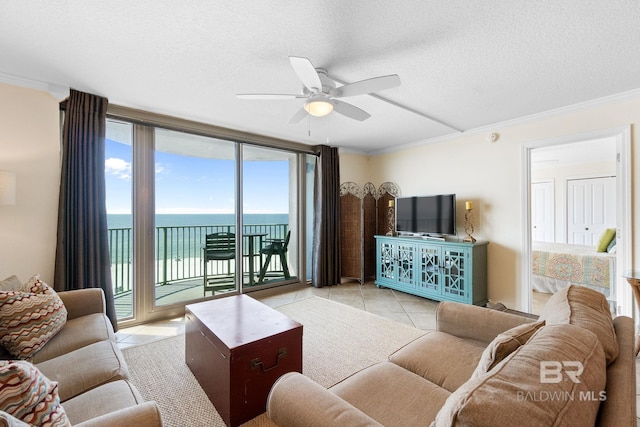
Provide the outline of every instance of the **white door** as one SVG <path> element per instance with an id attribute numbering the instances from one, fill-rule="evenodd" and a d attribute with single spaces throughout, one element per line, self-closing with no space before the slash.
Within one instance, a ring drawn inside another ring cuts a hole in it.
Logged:
<path id="1" fill-rule="evenodd" d="M 567 242 L 572 244 L 587 245 L 596 245 L 604 229 L 616 227 L 616 177 L 600 177 L 595 178 L 567 180 Z"/>
<path id="2" fill-rule="evenodd" d="M 554 211 L 553 184 L 550 180 L 545 182 L 540 182 L 532 183 L 531 190 L 531 214 L 532 232 L 531 236 L 533 241 L 550 242 L 554 241 L 554 225 L 555 220 Z"/>

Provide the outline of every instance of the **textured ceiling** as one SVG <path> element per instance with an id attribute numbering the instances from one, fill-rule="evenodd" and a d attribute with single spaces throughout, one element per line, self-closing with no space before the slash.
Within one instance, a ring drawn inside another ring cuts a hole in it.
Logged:
<path id="1" fill-rule="evenodd" d="M 422 0 L 384 1 L 257 1 L 79 0 L 38 1 L 4 0 L 0 2 L 0 75 L 64 86 L 105 96 L 112 103 L 310 144 L 328 143 L 352 151 L 376 153 L 612 95 L 640 89 L 640 2 L 636 0 L 576 0 L 444 1 Z M 402 85 L 378 94 L 415 112 L 404 109 L 364 94 L 347 100 L 370 113 L 373 117 L 361 123 L 339 115 L 306 119 L 295 125 L 288 124 L 289 119 L 301 106 L 304 100 L 252 101 L 236 99 L 235 94 L 250 92 L 294 93 L 302 87 L 288 62 L 288 55 L 308 57 L 316 67 L 325 68 L 331 77 L 346 83 L 386 74 L 399 74 Z"/>

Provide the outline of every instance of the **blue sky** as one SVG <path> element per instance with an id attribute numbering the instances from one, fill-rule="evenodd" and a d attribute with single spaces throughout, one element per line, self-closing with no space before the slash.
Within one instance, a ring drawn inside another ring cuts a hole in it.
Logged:
<path id="1" fill-rule="evenodd" d="M 156 188 L 156 213 L 165 214 L 233 213 L 235 204 L 234 175 L 234 161 L 210 159 L 172 154 L 156 151 L 155 166 Z M 289 164 L 287 160 L 275 161 L 247 161 L 243 162 L 244 198 L 244 213 L 289 213 Z M 106 200 L 108 213 L 131 213 L 132 162 L 131 146 L 106 139 Z"/>

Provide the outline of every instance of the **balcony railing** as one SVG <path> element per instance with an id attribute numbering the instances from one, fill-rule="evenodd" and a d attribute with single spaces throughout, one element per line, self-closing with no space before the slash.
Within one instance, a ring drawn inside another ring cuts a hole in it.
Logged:
<path id="1" fill-rule="evenodd" d="M 203 245 L 207 234 L 219 232 L 228 232 L 235 233 L 235 225 L 211 225 L 209 226 L 174 226 L 156 227 L 155 234 L 155 252 L 156 286 L 161 286 L 184 280 L 203 278 Z M 132 264 L 133 234 L 131 228 L 113 228 L 108 230 L 110 250 L 113 287 L 115 296 L 132 291 L 133 273 Z M 264 233 L 264 239 L 280 238 L 284 239 L 288 231 L 288 224 L 243 225 L 243 234 Z M 249 246 L 248 239 L 243 239 L 243 271 L 248 272 L 248 263 L 263 258 L 249 256 Z M 228 273 L 222 270 L 227 265 L 211 262 L 208 267 L 208 275 Z M 266 272 L 283 270 L 278 257 L 272 257 Z M 261 238 L 254 243 L 254 252 L 259 252 Z M 260 269 L 260 265 L 254 265 L 254 269 Z"/>

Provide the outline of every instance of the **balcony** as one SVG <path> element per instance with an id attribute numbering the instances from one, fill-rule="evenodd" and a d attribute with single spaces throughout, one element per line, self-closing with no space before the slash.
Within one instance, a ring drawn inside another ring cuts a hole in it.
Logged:
<path id="1" fill-rule="evenodd" d="M 207 234 L 222 232 L 235 233 L 235 225 L 209 225 L 205 226 L 175 226 L 155 227 L 155 305 L 160 306 L 202 297 L 204 293 L 204 276 L 203 245 Z M 108 232 L 110 249 L 112 282 L 118 320 L 133 316 L 132 301 L 133 271 L 133 234 L 131 228 L 110 228 Z M 258 272 L 265 259 L 258 253 L 265 239 L 284 239 L 288 231 L 288 224 L 243 225 L 243 268 L 244 276 L 242 282 L 244 287 L 261 285 L 278 278 L 278 272 L 283 270 L 278 257 L 272 257 L 267 268 L 267 273 L 263 282 L 257 284 Z M 235 259 L 228 262 L 209 262 L 207 268 L 207 276 L 225 277 L 231 287 L 235 281 L 233 275 L 236 270 Z M 254 272 L 251 278 L 249 271 Z"/>

